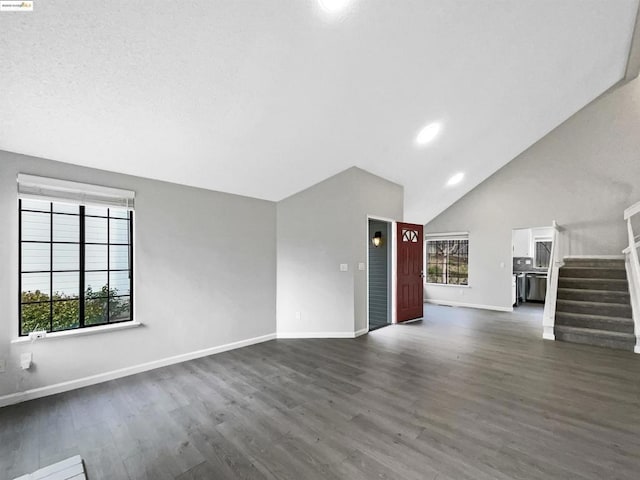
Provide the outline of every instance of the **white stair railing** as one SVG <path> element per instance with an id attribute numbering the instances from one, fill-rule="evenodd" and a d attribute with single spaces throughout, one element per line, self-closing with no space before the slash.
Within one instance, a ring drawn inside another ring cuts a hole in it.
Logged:
<path id="1" fill-rule="evenodd" d="M 559 274 L 559 270 L 564 264 L 561 253 L 559 229 L 556 221 L 554 219 L 553 224 L 553 240 L 547 279 L 547 286 L 544 309 L 543 320 L 543 339 L 555 340 L 554 328 L 555 322 L 555 316 Z"/>
<path id="2" fill-rule="evenodd" d="M 627 227 L 629 246 L 623 250 L 625 257 L 625 263 L 629 285 L 636 340 L 636 344 L 634 350 L 635 353 L 640 353 L 640 253 L 639 255 L 640 242 L 634 234 L 632 222 L 632 218 L 636 215 L 640 214 L 640 201 L 624 211 L 624 218 L 627 223 Z"/>

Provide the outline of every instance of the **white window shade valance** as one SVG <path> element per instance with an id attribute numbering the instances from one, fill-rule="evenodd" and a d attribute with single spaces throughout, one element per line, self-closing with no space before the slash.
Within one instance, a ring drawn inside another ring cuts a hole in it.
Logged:
<path id="1" fill-rule="evenodd" d="M 428 241 L 449 240 L 466 240 L 469 236 L 469 232 L 447 232 L 443 233 L 426 233 L 424 238 Z"/>
<path id="2" fill-rule="evenodd" d="M 53 201 L 65 201 L 82 204 L 123 208 L 133 210 L 134 204 L 135 192 L 113 188 L 31 175 L 23 174 L 18 174 L 17 180 L 18 186 L 18 195 L 22 198 L 47 199 Z"/>

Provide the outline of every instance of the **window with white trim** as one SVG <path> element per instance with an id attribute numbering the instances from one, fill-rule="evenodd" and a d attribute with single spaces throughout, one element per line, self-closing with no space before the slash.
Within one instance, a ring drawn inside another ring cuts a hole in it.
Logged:
<path id="1" fill-rule="evenodd" d="M 84 328 L 133 320 L 133 192 L 30 176 L 20 175 L 18 179 L 19 251 L 19 335 L 24 336 L 34 331 L 44 330 L 50 332 Z"/>
<path id="2" fill-rule="evenodd" d="M 427 270 L 426 281 L 431 284 L 450 285 L 468 285 L 468 250 L 469 242 L 468 235 L 449 235 L 427 236 L 426 241 L 426 262 Z"/>
<path id="3" fill-rule="evenodd" d="M 552 246 L 552 239 L 548 238 L 535 238 L 534 241 L 534 264 L 536 268 L 548 268 L 550 263 L 551 254 Z"/>

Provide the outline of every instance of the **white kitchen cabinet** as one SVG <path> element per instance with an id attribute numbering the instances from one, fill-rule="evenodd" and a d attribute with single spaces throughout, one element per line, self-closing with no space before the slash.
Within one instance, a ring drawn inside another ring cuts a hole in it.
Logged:
<path id="1" fill-rule="evenodd" d="M 532 257 L 531 246 L 531 229 L 518 229 L 513 231 L 513 257 Z"/>

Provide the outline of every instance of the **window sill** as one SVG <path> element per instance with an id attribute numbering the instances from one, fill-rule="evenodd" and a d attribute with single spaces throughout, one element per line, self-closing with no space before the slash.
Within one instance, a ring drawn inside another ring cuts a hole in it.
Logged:
<path id="1" fill-rule="evenodd" d="M 425 282 L 425 286 L 449 287 L 460 288 L 471 288 L 470 285 L 463 285 L 447 284 L 435 283 L 431 283 Z"/>
<path id="2" fill-rule="evenodd" d="M 11 341 L 12 344 L 16 344 L 45 341 L 49 340 L 80 336 L 89 335 L 134 328 L 142 326 L 144 324 L 134 321 L 129 322 L 123 322 L 111 325 L 104 325 L 93 327 L 88 327 L 80 329 L 49 333 L 43 338 L 31 340 L 28 336 L 20 337 Z"/>

